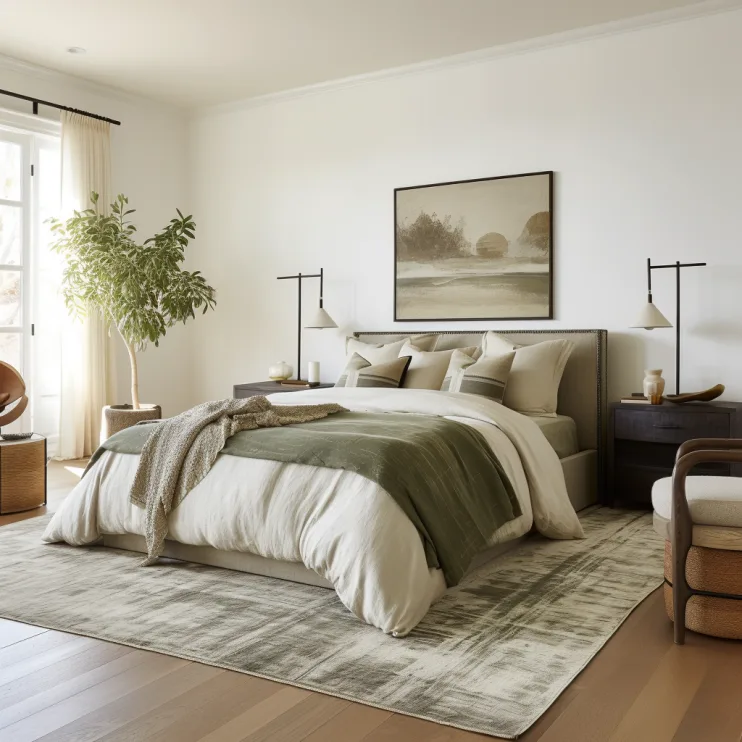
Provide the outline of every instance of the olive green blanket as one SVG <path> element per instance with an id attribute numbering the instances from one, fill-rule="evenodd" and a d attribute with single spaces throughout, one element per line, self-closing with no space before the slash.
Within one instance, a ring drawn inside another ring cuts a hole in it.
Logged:
<path id="1" fill-rule="evenodd" d="M 373 413 L 339 412 L 328 418 L 282 427 L 240 431 L 229 438 L 221 454 L 353 471 L 380 485 L 398 504 L 420 533 L 429 566 L 442 569 L 448 586 L 457 585 L 475 555 L 489 546 L 493 532 L 522 513 L 513 489 L 497 458 L 481 434 L 473 428 L 441 417 L 400 413 Z M 104 443 L 91 461 L 97 460 L 104 449 L 122 453 L 138 454 L 157 423 L 139 425 L 117 433 Z"/>

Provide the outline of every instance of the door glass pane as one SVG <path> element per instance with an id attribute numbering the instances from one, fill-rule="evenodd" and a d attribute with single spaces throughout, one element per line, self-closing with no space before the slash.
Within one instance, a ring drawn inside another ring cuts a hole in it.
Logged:
<path id="1" fill-rule="evenodd" d="M 11 265 L 20 265 L 21 261 L 21 239 L 22 211 L 21 207 L 4 205 L 0 205 L 0 264 Z"/>
<path id="2" fill-rule="evenodd" d="M 12 142 L 4 141 L 0 141 L 0 198 L 17 201 L 21 199 L 21 148 L 19 144 Z"/>
<path id="3" fill-rule="evenodd" d="M 0 271 L 0 326 L 20 326 L 21 314 L 21 271 Z"/>
<path id="4" fill-rule="evenodd" d="M 20 333 L 7 333 L 0 333 L 0 360 L 9 364 L 19 371 L 21 370 L 21 352 L 20 343 L 21 337 Z"/>

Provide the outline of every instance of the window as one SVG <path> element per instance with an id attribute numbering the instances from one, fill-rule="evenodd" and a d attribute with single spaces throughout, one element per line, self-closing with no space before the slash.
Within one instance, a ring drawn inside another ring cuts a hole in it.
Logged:
<path id="1" fill-rule="evenodd" d="M 58 434 L 59 414 L 61 327 L 62 314 L 58 290 L 61 273 L 60 259 L 49 250 L 51 234 L 45 219 L 59 214 L 61 177 L 59 136 L 54 133 L 56 126 L 47 122 L 41 126 L 42 132 L 4 125 L 5 115 L 0 111 L 0 359 L 16 367 L 25 379 L 30 403 L 26 413 L 9 428 L 26 431 L 33 430 L 49 438 L 51 453 L 55 447 Z"/>

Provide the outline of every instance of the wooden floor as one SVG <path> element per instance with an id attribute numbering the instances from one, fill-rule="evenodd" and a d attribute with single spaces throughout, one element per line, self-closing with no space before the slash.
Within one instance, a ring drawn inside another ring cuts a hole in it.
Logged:
<path id="1" fill-rule="evenodd" d="M 0 740 L 4 742 L 50 741 L 83 742 L 102 740 L 109 742 L 235 742 L 239 741 L 298 742 L 468 742 L 492 739 L 284 685 L 175 658 L 0 619 Z M 531 742 L 739 742 L 742 738 L 742 644 L 689 634 L 687 646 L 675 647 L 658 591 L 638 607 L 604 649 L 521 741 Z M 77 480 L 82 464 L 51 464 L 49 510 L 53 510 Z M 41 514 L 44 509 L 16 516 L 0 516 L 0 525 Z"/>

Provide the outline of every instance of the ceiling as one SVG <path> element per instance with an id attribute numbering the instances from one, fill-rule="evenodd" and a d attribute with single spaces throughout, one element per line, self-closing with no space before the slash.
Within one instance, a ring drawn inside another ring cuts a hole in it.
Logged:
<path id="1" fill-rule="evenodd" d="M 124 3 L 95 0 L 0 0 L 0 54 L 185 107 L 193 107 L 227 102 L 434 59 L 687 6 L 709 4 L 695 0 L 128 0 Z M 74 55 L 65 51 L 71 46 L 86 48 L 86 55 Z"/>

